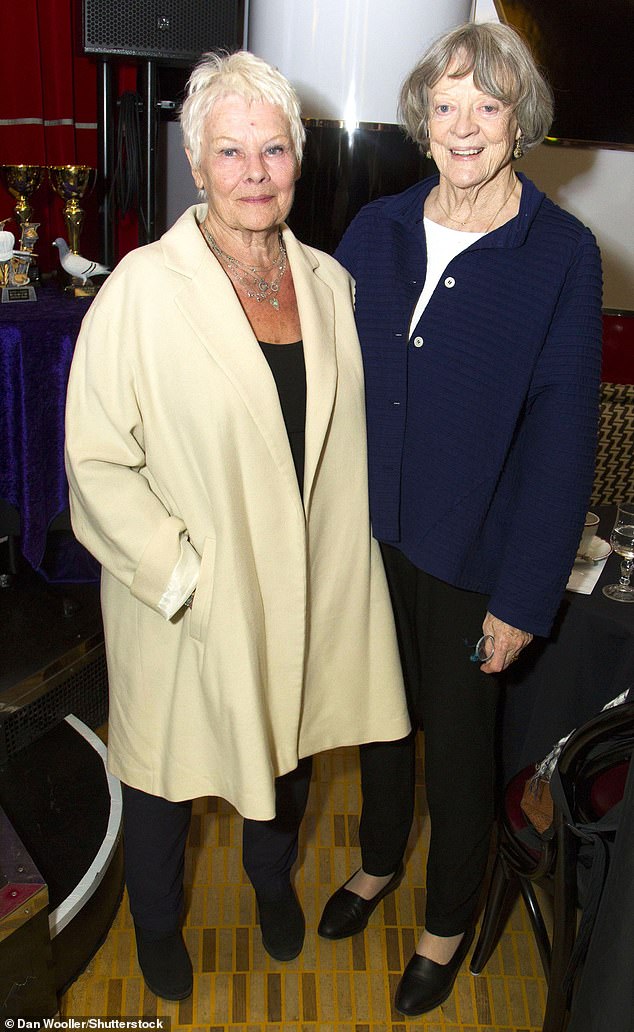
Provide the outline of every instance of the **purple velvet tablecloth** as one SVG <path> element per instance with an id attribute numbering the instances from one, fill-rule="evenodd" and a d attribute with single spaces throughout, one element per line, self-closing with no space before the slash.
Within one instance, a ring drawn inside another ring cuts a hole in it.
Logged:
<path id="1" fill-rule="evenodd" d="M 94 580 L 98 575 L 98 565 L 69 534 L 56 555 L 47 550 L 47 535 L 51 522 L 68 508 L 68 487 L 64 469 L 64 413 L 67 382 L 74 347 L 81 323 L 90 303 L 90 299 L 77 299 L 65 294 L 58 285 L 37 286 L 38 301 L 6 303 L 0 306 L 0 499 L 10 503 L 18 512 L 21 525 L 21 550 L 30 565 L 51 580 L 79 581 Z"/>

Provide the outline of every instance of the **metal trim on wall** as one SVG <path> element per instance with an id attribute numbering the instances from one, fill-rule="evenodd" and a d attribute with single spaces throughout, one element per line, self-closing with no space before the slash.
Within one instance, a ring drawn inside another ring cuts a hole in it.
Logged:
<path id="1" fill-rule="evenodd" d="M 306 129 L 315 128 L 326 128 L 343 129 L 350 132 L 356 130 L 364 130 L 380 132 L 388 131 L 393 132 L 403 132 L 402 127 L 396 123 L 356 121 L 352 123 L 339 119 L 303 118 L 302 121 Z"/>

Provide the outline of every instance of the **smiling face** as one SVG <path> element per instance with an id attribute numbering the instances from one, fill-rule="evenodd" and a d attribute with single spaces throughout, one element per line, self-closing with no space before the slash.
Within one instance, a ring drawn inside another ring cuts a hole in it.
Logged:
<path id="1" fill-rule="evenodd" d="M 429 137 L 431 153 L 442 177 L 446 178 L 450 184 L 459 189 L 478 187 L 492 180 L 500 170 L 510 163 L 515 142 L 520 133 L 512 108 L 478 89 L 474 83 L 472 74 L 459 78 L 451 78 L 452 65 L 430 91 Z"/>
<path id="2" fill-rule="evenodd" d="M 206 190 L 209 209 L 207 223 L 213 234 L 222 237 L 227 235 L 262 233 L 276 229 L 291 209 L 298 170 L 291 143 L 288 123 L 281 109 L 265 101 L 249 102 L 237 95 L 229 95 L 216 100 L 205 126 L 200 164 L 192 173 L 197 188 Z"/>

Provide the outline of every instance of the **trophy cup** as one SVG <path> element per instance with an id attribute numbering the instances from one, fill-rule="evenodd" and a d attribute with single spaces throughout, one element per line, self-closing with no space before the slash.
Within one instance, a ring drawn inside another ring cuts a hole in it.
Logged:
<path id="1" fill-rule="evenodd" d="M 84 213 L 79 203 L 79 199 L 83 196 L 91 181 L 96 174 L 96 169 L 82 165 L 49 166 L 52 185 L 57 193 L 65 202 L 63 213 L 68 234 L 68 241 L 71 252 L 79 254 L 79 243 L 84 217 Z"/>
<path id="2" fill-rule="evenodd" d="M 70 255 L 80 255 L 79 242 L 84 219 L 84 213 L 78 201 L 88 188 L 92 189 L 96 180 L 97 170 L 86 165 L 64 165 L 60 166 L 49 166 L 49 172 L 53 188 L 65 202 L 63 211 L 68 237 Z M 71 284 L 65 288 L 72 291 L 76 297 L 94 296 L 97 289 L 91 282 L 86 282 L 86 277 L 78 277 L 71 274 Z"/>
<path id="3" fill-rule="evenodd" d="M 29 200 L 30 196 L 40 187 L 43 178 L 44 168 L 37 165 L 1 165 L 2 177 L 7 189 L 12 196 L 17 199 L 15 210 L 17 220 L 20 224 L 32 222 L 32 210 Z"/>

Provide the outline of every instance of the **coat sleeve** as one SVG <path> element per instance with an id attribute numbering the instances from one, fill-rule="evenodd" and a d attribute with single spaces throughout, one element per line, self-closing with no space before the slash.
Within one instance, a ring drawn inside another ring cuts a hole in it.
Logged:
<path id="1" fill-rule="evenodd" d="M 533 376 L 520 429 L 521 440 L 517 503 L 509 517 L 510 524 L 498 580 L 490 598 L 489 611 L 513 626 L 541 635 L 548 635 L 573 563 L 593 483 L 598 415 L 602 344 L 601 295 L 602 286 L 600 253 L 590 230 L 584 230 L 569 268 Z"/>
<path id="2" fill-rule="evenodd" d="M 120 287 L 121 277 L 104 287 L 85 318 L 76 346 L 70 374 L 67 395 L 65 460 L 69 484 L 72 527 L 78 539 L 114 577 L 130 588 L 133 594 L 158 612 L 173 571 L 181 555 L 181 536 L 186 529 L 182 520 L 171 514 L 152 488 L 145 462 L 143 417 L 139 407 L 131 342 L 134 336 L 134 321 L 119 314 L 130 307 L 130 296 L 124 299 Z"/>

